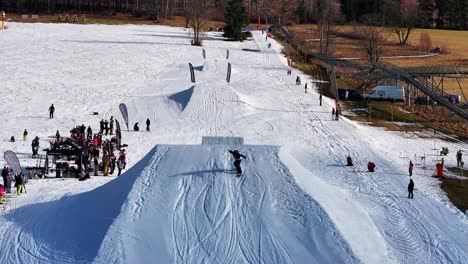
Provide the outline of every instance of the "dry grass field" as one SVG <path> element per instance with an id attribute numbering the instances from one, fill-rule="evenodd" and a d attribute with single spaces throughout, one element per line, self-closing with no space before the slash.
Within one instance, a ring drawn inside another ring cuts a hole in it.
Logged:
<path id="1" fill-rule="evenodd" d="M 381 60 L 401 67 L 448 67 L 460 70 L 468 71 L 468 31 L 459 31 L 428 29 L 415 29 L 410 36 L 409 45 L 402 45 L 398 44 L 396 35 L 387 28 L 380 28 L 386 39 L 383 49 L 383 57 L 400 56 L 417 56 L 430 54 L 429 52 L 419 48 L 420 38 L 422 33 L 428 33 L 432 40 L 432 49 L 437 47 L 442 50 L 441 54 L 433 57 L 423 58 L 384 58 Z M 341 26 L 337 28 L 338 34 L 333 46 L 333 55 L 340 58 L 365 58 L 365 53 L 359 45 L 358 40 L 345 37 L 356 29 L 350 26 Z M 318 35 L 316 31 L 316 25 L 297 25 L 289 28 L 297 38 L 307 41 L 308 47 L 313 51 L 317 52 L 319 48 L 318 40 Z M 444 78 L 444 88 L 448 93 L 462 94 L 460 88 L 460 84 L 464 93 L 468 98 L 468 79 L 462 79 Z"/>

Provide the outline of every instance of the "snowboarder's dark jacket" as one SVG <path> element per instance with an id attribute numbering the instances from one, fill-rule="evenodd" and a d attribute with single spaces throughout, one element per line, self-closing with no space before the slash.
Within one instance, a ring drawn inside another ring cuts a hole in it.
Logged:
<path id="1" fill-rule="evenodd" d="M 408 191 L 410 191 L 410 192 L 414 190 L 414 183 L 415 182 L 411 181 L 410 182 L 408 185 Z"/>
<path id="2" fill-rule="evenodd" d="M 247 159 L 246 158 L 245 156 L 241 154 L 236 150 L 233 151 L 229 150 L 229 151 L 233 156 L 235 160 L 241 160 L 241 158 Z"/>
<path id="3" fill-rule="evenodd" d="M 15 179 L 16 185 L 22 185 L 23 183 L 23 179 L 21 174 L 19 174 L 15 176 Z"/>

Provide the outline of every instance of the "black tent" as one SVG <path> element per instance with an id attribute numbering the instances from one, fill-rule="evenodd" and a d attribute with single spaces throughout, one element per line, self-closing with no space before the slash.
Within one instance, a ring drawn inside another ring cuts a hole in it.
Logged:
<path id="1" fill-rule="evenodd" d="M 46 153 L 45 169 L 47 173 L 48 169 L 48 160 L 49 156 L 54 156 L 59 157 L 63 156 L 72 157 L 76 157 L 78 168 L 77 168 L 79 173 L 81 173 L 82 169 L 82 156 L 86 149 L 85 145 L 81 145 L 77 144 L 74 140 L 68 139 L 62 143 L 56 144 L 50 149 Z M 60 173 L 59 171 L 56 176 L 59 177 Z"/>
<path id="2" fill-rule="evenodd" d="M 78 156 L 82 155 L 86 148 L 82 145 L 80 145 L 70 139 L 67 139 L 67 140 L 52 147 L 54 148 L 47 150 L 47 155 L 58 156 Z"/>

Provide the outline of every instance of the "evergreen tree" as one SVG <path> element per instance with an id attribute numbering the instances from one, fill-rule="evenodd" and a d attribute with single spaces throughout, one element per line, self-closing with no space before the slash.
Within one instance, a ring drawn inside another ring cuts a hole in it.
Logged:
<path id="1" fill-rule="evenodd" d="M 449 8 L 448 23 L 447 27 L 451 29 L 462 30 L 467 28 L 467 12 L 466 14 L 467 8 L 467 0 L 451 0 L 450 3 Z"/>
<path id="2" fill-rule="evenodd" d="M 248 14 L 246 9 L 244 5 L 244 0 L 231 0 L 228 4 L 225 15 L 225 19 L 224 36 L 227 38 L 234 40 L 242 40 L 246 39 L 246 35 L 242 33 L 242 27 L 248 26 Z"/>
<path id="3" fill-rule="evenodd" d="M 434 23 L 434 17 L 433 19 L 435 9 L 435 5 L 434 0 L 419 0 L 418 2 L 420 9 L 420 14 L 421 24 L 426 27 L 432 27 Z"/>
<path id="4" fill-rule="evenodd" d="M 450 27 L 449 26 L 450 16 L 450 5 L 449 0 L 437 0 L 435 1 L 437 12 L 437 17 L 435 21 L 436 23 L 436 27 L 441 29 Z"/>

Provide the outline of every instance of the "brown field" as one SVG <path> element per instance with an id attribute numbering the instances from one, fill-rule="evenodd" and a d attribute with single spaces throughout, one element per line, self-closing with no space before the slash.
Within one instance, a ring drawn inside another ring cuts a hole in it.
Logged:
<path id="1" fill-rule="evenodd" d="M 396 35 L 387 28 L 381 28 L 386 38 L 383 56 L 402 56 L 425 55 L 429 54 L 429 52 L 419 49 L 419 41 L 421 33 L 428 32 L 432 40 L 432 48 L 440 47 L 443 53 L 435 57 L 427 58 L 382 59 L 382 61 L 403 67 L 438 66 L 456 67 L 456 69 L 468 71 L 468 31 L 459 31 L 428 29 L 416 29 L 410 36 L 409 45 L 400 45 L 397 41 Z M 349 34 L 353 32 L 353 27 L 349 26 L 342 26 L 337 28 L 338 33 L 334 43 L 333 52 L 333 56 L 341 58 L 365 58 L 365 54 L 359 45 L 357 39 L 347 38 L 345 34 Z M 316 29 L 316 25 L 297 25 L 289 28 L 293 32 L 296 37 L 302 40 L 308 40 L 308 48 L 316 52 L 318 51 L 318 42 L 314 41 L 319 38 Z M 468 97 L 468 79 L 444 78 L 444 89 L 449 93 L 464 94 Z M 463 92 L 459 89 L 461 84 Z M 436 79 L 437 83 L 441 80 Z"/>
<path id="2" fill-rule="evenodd" d="M 136 17 L 132 15 L 128 14 L 117 14 L 113 16 L 97 15 L 93 15 L 85 14 L 86 18 L 86 23 L 77 22 L 76 24 L 96 24 L 119 25 L 129 24 L 152 25 L 165 25 L 179 27 L 185 27 L 185 21 L 184 17 L 176 16 L 170 19 L 165 19 L 160 21 L 156 21 L 148 19 L 144 17 Z M 71 22 L 58 22 L 58 15 L 42 15 L 37 19 L 23 19 L 15 14 L 7 14 L 7 18 L 14 22 L 31 23 L 73 23 Z M 224 22 L 210 20 L 206 22 L 205 28 L 207 29 L 210 27 L 214 28 L 223 26 Z M 80 18 L 82 14 L 77 14 L 78 18 Z M 71 12 L 69 16 L 72 16 Z"/>

